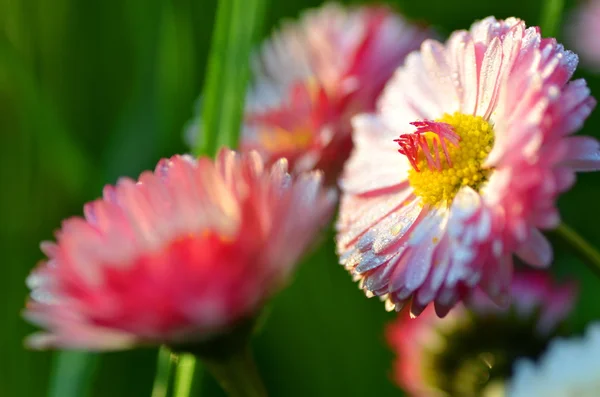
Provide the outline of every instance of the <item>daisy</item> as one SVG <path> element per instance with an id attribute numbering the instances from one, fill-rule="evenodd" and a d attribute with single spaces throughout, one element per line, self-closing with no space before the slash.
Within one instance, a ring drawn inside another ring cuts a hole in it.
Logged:
<path id="1" fill-rule="evenodd" d="M 306 12 L 298 22 L 286 24 L 269 39 L 255 55 L 253 61 L 254 85 L 248 96 L 241 145 L 245 150 L 256 149 L 269 163 L 283 156 L 289 159 L 292 169 L 298 172 L 315 168 L 323 169 L 330 182 L 335 182 L 352 148 L 350 120 L 356 113 L 374 110 L 376 100 L 387 81 L 409 52 L 417 49 L 422 41 L 432 35 L 428 29 L 411 24 L 384 6 L 346 7 L 336 4 L 327 4 L 320 8 Z"/>
<path id="2" fill-rule="evenodd" d="M 411 319 L 407 312 L 402 312 L 394 323 L 387 328 L 387 340 L 396 354 L 393 377 L 396 383 L 413 396 L 489 396 L 493 390 L 504 388 L 504 383 L 512 373 L 514 364 L 519 357 L 535 358 L 543 352 L 551 338 L 557 334 L 575 304 L 576 289 L 574 284 L 557 285 L 546 272 L 517 272 L 511 284 L 510 293 L 512 304 L 507 308 L 500 308 L 478 290 L 464 305 L 460 304 L 445 318 L 439 319 L 431 307 L 427 308 L 418 319 Z"/>
<path id="3" fill-rule="evenodd" d="M 160 161 L 154 172 L 144 172 L 137 182 L 124 177 L 114 186 L 105 187 L 102 199 L 86 204 L 83 217 L 74 217 L 63 222 L 61 230 L 56 233 L 57 242 L 43 242 L 41 248 L 48 257 L 26 280 L 32 292 L 24 317 L 46 330 L 30 337 L 27 344 L 35 348 L 57 347 L 96 350 L 111 350 L 127 348 L 137 344 L 176 344 L 201 341 L 229 330 L 237 324 L 256 315 L 264 302 L 286 282 L 299 258 L 331 215 L 335 204 L 335 192 L 322 189 L 322 174 L 315 172 L 293 178 L 287 173 L 287 162 L 283 159 L 266 169 L 257 153 L 239 154 L 223 148 L 215 160 L 178 156 Z"/>
<path id="4" fill-rule="evenodd" d="M 546 353 L 542 356 L 537 364 L 528 359 L 522 359 L 517 362 L 514 376 L 510 383 L 507 395 L 511 397 L 533 397 L 537 396 L 552 397 L 574 396 L 581 397 L 597 397 L 600 387 L 600 324 L 595 323 L 588 326 L 585 336 L 581 338 L 563 339 L 558 339 L 552 342 Z"/>
<path id="5" fill-rule="evenodd" d="M 557 195 L 573 186 L 576 171 L 596 171 L 600 165 L 599 143 L 593 138 L 569 136 L 579 129 L 595 105 L 584 80 L 569 81 L 577 65 L 577 56 L 551 38 L 543 39 L 537 27 L 526 27 L 523 21 L 515 18 L 500 20 L 490 17 L 474 24 L 469 31 L 455 31 L 445 44 L 430 40 L 424 41 L 420 51 L 410 54 L 386 87 L 375 114 L 360 115 L 353 120 L 355 149 L 345 168 L 340 184 L 343 195 L 337 227 L 337 247 L 341 262 L 359 282 L 367 294 L 381 297 L 389 310 L 399 310 L 409 301 L 414 317 L 433 301 L 437 315 L 443 316 L 474 287 L 479 286 L 498 304 L 507 305 L 513 266 L 513 254 L 535 267 L 547 267 L 552 259 L 552 249 L 540 230 L 556 228 L 560 220 L 556 204 Z"/>

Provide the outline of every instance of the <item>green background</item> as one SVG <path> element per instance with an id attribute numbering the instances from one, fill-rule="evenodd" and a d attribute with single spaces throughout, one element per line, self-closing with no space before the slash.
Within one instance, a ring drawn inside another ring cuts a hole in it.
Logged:
<path id="1" fill-rule="evenodd" d="M 42 255 L 38 247 L 40 240 L 50 239 L 64 217 L 81 214 L 82 203 L 100 195 L 102 186 L 124 175 L 136 177 L 143 169 L 153 168 L 159 158 L 186 151 L 181 131 L 193 113 L 194 101 L 201 90 L 217 1 L 170 0 L 0 0 L 0 319 L 0 397 L 34 397 L 47 395 L 53 353 L 30 352 L 23 348 L 23 337 L 34 329 L 20 318 L 27 292 L 23 280 Z M 336 260 L 330 238 L 317 252 L 307 258 L 291 286 L 280 294 L 268 307 L 269 316 L 254 344 L 258 365 L 272 396 L 402 395 L 389 381 L 392 353 L 386 348 L 382 333 L 384 325 L 393 318 L 378 300 L 367 300 Z M 539 24 L 543 1 L 408 0 L 389 2 L 413 19 L 433 24 L 444 35 L 491 14 L 497 17 L 519 16 L 530 25 Z M 96 359 L 92 396 L 149 396 L 155 369 L 156 350 L 144 350 L 104 354 Z M 599 247 L 597 200 L 600 193 L 600 175 L 583 175 L 574 189 L 559 200 L 564 219 Z M 600 281 L 579 261 L 558 246 L 554 271 L 562 276 L 578 277 L 582 284 L 581 300 L 571 320 L 575 330 L 581 331 L 587 322 L 600 316 Z M 261 37 L 265 36 L 284 18 L 296 17 L 302 9 L 319 5 L 319 1 L 288 0 L 268 2 Z M 599 136 L 600 116 L 595 112 L 585 126 L 585 134 Z M 202 384 L 203 396 L 223 395 L 207 375 Z M 593 93 L 600 93 L 600 78 L 580 70 L 577 75 L 587 77 Z M 77 370 L 76 362 L 81 356 L 71 355 L 65 369 Z"/>

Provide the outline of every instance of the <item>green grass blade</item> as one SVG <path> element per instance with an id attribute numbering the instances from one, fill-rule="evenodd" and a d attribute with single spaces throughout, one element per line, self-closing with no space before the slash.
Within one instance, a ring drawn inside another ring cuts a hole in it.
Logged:
<path id="1" fill-rule="evenodd" d="M 173 367 L 173 355 L 166 346 L 162 346 L 159 350 L 158 354 L 156 374 L 151 397 L 167 397 L 169 392 L 171 380 L 171 375 Z"/>
<path id="2" fill-rule="evenodd" d="M 212 155 L 222 146 L 236 147 L 239 134 L 249 70 L 249 57 L 252 44 L 260 25 L 264 8 L 264 0 L 223 0 L 219 1 L 203 95 L 203 105 L 202 118 L 199 124 L 201 129 L 195 153 Z"/>
<path id="3" fill-rule="evenodd" d="M 93 376 L 92 377 L 99 360 L 99 355 L 94 353 L 73 351 L 64 351 L 56 353 L 48 396 L 49 397 L 85 397 L 90 395 Z"/>
<path id="4" fill-rule="evenodd" d="M 559 33 L 559 29 L 561 20 L 562 12 L 564 8 L 564 0 L 545 0 L 545 3 L 542 12 L 540 27 L 541 27 L 541 31 L 544 37 L 555 37 Z"/>

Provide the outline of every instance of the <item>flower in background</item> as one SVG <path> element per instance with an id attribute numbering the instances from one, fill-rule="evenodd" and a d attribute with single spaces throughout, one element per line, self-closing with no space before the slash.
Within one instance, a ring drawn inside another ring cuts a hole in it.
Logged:
<path id="1" fill-rule="evenodd" d="M 200 341 L 219 333 L 256 314 L 262 303 L 285 283 L 298 260 L 332 213 L 335 202 L 335 191 L 322 189 L 322 176 L 318 171 L 293 178 L 288 174 L 286 161 L 282 159 L 266 170 L 257 153 L 239 154 L 223 148 L 215 160 L 178 156 L 160 161 L 154 172 L 144 172 L 137 182 L 123 177 L 115 187 L 107 186 L 102 198 L 84 206 L 85 218 L 75 217 L 64 221 L 55 243 L 45 242 L 41 248 L 48 257 L 26 280 L 32 290 L 25 317 L 48 331 L 28 338 L 29 345 L 37 348 L 56 347 L 95 349 L 121 349 L 140 343 L 176 343 Z"/>
<path id="2" fill-rule="evenodd" d="M 580 54 L 583 65 L 593 70 L 600 71 L 600 43 L 597 41 L 600 34 L 600 0 L 587 0 L 579 5 L 579 6 L 570 17 L 567 23 L 564 25 L 566 29 L 565 35 L 569 44 Z"/>
<path id="3" fill-rule="evenodd" d="M 337 4 L 327 4 L 321 8 L 306 12 L 299 22 L 286 24 L 267 41 L 253 58 L 254 85 L 247 98 L 244 127 L 241 144 L 244 149 L 255 149 L 270 163 L 281 157 L 289 158 L 291 169 L 298 172 L 317 168 L 324 171 L 329 182 L 334 184 L 352 148 L 350 120 L 356 113 L 374 110 L 376 100 L 387 81 L 409 52 L 417 49 L 422 41 L 431 35 L 430 30 L 411 24 L 384 6 L 347 8 Z"/>
<path id="4" fill-rule="evenodd" d="M 600 387 L 600 323 L 595 323 L 588 326 L 585 336 L 581 338 L 559 339 L 552 342 L 547 351 L 540 358 L 537 364 L 526 358 L 518 361 L 515 366 L 514 376 L 510 383 L 508 395 L 512 397 L 528 397 L 532 396 L 557 397 L 569 396 L 586 397 L 597 397 Z"/>
<path id="5" fill-rule="evenodd" d="M 407 312 L 402 312 L 397 319 L 387 330 L 387 340 L 397 355 L 394 365 L 394 380 L 412 396 L 480 396 L 496 388 L 502 388 L 505 380 L 511 375 L 515 360 L 519 357 L 536 358 L 543 352 L 549 340 L 558 333 L 560 327 L 573 308 L 576 296 L 575 284 L 556 285 L 548 273 L 536 272 L 517 272 L 511 284 L 510 293 L 513 303 L 507 308 L 500 308 L 478 290 L 465 302 L 466 306 L 460 305 L 443 319 L 438 318 L 431 307 L 427 308 L 419 318 L 413 319 Z"/>
<path id="6" fill-rule="evenodd" d="M 591 171 L 600 168 L 599 142 L 589 137 L 570 137 L 581 126 L 595 105 L 584 80 L 569 81 L 577 65 L 577 56 L 551 38 L 543 39 L 537 27 L 526 27 L 523 21 L 513 18 L 499 20 L 489 17 L 474 24 L 469 31 L 455 31 L 444 45 L 431 39 L 424 42 L 419 52 L 412 53 L 388 84 L 380 100 L 377 113 L 357 116 L 353 121 L 355 150 L 346 165 L 340 184 L 343 193 L 337 228 L 337 248 L 342 262 L 369 296 L 375 295 L 384 299 L 389 310 L 399 310 L 409 301 L 415 317 L 433 301 L 437 315 L 443 316 L 472 289 L 479 286 L 498 304 L 506 305 L 513 271 L 513 253 L 535 267 L 547 267 L 552 259 L 552 248 L 539 229 L 555 229 L 560 220 L 556 204 L 557 195 L 573 186 L 576 171 Z"/>

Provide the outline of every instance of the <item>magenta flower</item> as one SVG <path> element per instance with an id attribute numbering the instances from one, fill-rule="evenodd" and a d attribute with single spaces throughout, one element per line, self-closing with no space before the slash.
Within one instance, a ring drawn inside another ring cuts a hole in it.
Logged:
<path id="1" fill-rule="evenodd" d="M 415 317 L 432 301 L 438 315 L 443 316 L 472 289 L 479 286 L 499 304 L 507 304 L 514 254 L 533 266 L 547 267 L 552 259 L 551 246 L 539 230 L 555 228 L 559 223 L 559 214 L 555 204 L 558 195 L 573 186 L 576 171 L 591 171 L 600 168 L 599 144 L 594 138 L 569 136 L 579 129 L 595 105 L 584 80 L 569 81 L 577 65 L 577 56 L 565 49 L 553 39 L 543 39 L 537 27 L 528 28 L 518 19 L 497 20 L 491 17 L 474 24 L 469 31 L 456 31 L 445 44 L 426 39 L 419 52 L 411 53 L 384 90 L 376 113 L 355 117 L 354 152 L 347 164 L 340 184 L 343 193 L 338 224 L 337 245 L 341 263 L 346 266 L 369 296 L 376 295 L 386 300 L 387 309 L 398 310 L 409 301 Z"/>
<path id="2" fill-rule="evenodd" d="M 511 305 L 507 308 L 500 308 L 478 289 L 465 303 L 467 307 L 460 305 L 443 319 L 438 318 L 431 307 L 427 308 L 419 318 L 413 319 L 407 312 L 402 312 L 397 319 L 387 330 L 387 340 L 397 356 L 394 366 L 393 376 L 396 383 L 413 396 L 462 395 L 485 395 L 481 389 L 495 387 L 497 382 L 504 382 L 512 373 L 515 362 L 521 357 L 538 358 L 574 307 L 577 289 L 574 284 L 555 285 L 548 273 L 538 272 L 516 272 L 510 289 Z"/>
<path id="3" fill-rule="evenodd" d="M 115 187 L 107 186 L 102 198 L 84 206 L 84 218 L 76 217 L 66 220 L 56 235 L 57 243 L 43 242 L 42 249 L 48 257 L 26 280 L 32 290 L 25 317 L 47 331 L 28 338 L 29 346 L 40 348 L 54 346 L 70 348 L 101 349 L 121 349 L 135 344 L 196 342 L 219 333 L 256 314 L 264 302 L 285 283 L 299 258 L 331 215 L 335 204 L 335 192 L 322 189 L 322 175 L 316 172 L 292 178 L 288 173 L 286 160 L 280 160 L 266 170 L 257 153 L 239 154 L 223 148 L 214 162 L 207 158 L 194 159 L 188 156 L 177 156 L 160 161 L 154 172 L 144 172 L 137 182 L 123 177 Z"/>
<path id="4" fill-rule="evenodd" d="M 372 7 L 346 8 L 336 4 L 327 4 L 319 9 L 307 12 L 298 23 L 286 25 L 265 43 L 254 59 L 255 85 L 248 97 L 242 141 L 243 149 L 257 149 L 268 163 L 285 156 L 295 171 L 323 169 L 328 180 L 334 183 L 352 148 L 350 118 L 357 113 L 374 110 L 376 100 L 387 81 L 409 52 L 417 49 L 422 41 L 432 33 L 428 30 L 411 24 L 382 6 Z"/>

